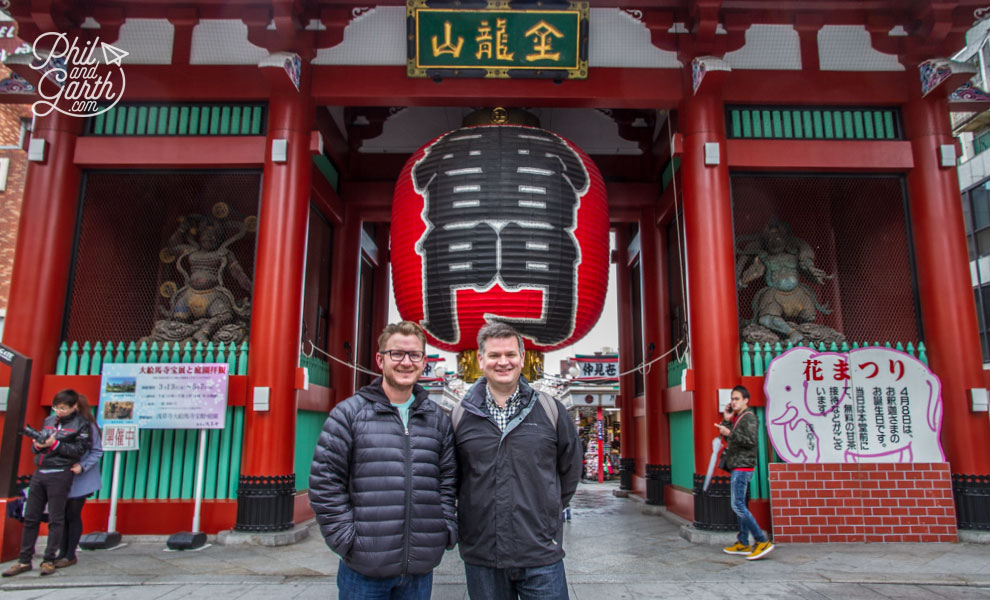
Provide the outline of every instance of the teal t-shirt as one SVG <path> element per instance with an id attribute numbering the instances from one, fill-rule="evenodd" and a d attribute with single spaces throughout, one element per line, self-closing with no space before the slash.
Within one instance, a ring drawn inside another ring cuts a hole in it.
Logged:
<path id="1" fill-rule="evenodd" d="M 410 398 L 405 402 L 401 404 L 393 404 L 394 407 L 398 409 L 404 428 L 408 428 L 409 410 L 414 399 L 414 396 L 410 396 Z"/>

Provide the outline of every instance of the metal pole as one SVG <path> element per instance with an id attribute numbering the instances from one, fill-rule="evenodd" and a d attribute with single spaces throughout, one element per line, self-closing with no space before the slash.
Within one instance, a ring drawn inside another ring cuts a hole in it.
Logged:
<path id="1" fill-rule="evenodd" d="M 119 481 L 120 465 L 120 451 L 114 451 L 114 455 L 111 488 L 111 499 L 107 529 L 108 533 L 116 531 L 116 520 L 117 502 Z"/>
<path id="2" fill-rule="evenodd" d="M 597 454 L 598 470 L 598 483 L 604 483 L 604 473 L 603 464 L 604 448 L 603 415 L 602 407 L 600 405 L 600 398 L 597 413 L 597 427 L 598 449 Z"/>
<path id="3" fill-rule="evenodd" d="M 197 459 L 197 467 L 195 488 L 194 513 L 191 532 L 199 532 L 200 522 L 203 484 L 204 479 L 205 465 L 206 444 L 207 438 L 205 429 L 199 429 L 199 445 Z"/>

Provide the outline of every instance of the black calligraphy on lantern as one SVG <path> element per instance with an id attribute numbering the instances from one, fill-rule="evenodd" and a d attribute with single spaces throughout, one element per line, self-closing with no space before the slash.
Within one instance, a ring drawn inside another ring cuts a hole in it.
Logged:
<path id="1" fill-rule="evenodd" d="M 457 344 L 460 334 L 456 313 L 457 292 L 461 290 L 488 291 L 497 284 L 507 291 L 537 290 L 542 292 L 542 313 L 525 318 L 498 315 L 499 306 L 491 306 L 485 319 L 507 322 L 538 345 L 551 345 L 564 341 L 574 331 L 577 271 L 581 252 L 574 234 L 579 200 L 589 186 L 589 176 L 579 156 L 557 136 L 531 128 L 505 126 L 453 131 L 432 145 L 411 172 L 416 191 L 423 196 L 427 230 L 416 246 L 423 261 L 424 327 L 440 341 Z"/>

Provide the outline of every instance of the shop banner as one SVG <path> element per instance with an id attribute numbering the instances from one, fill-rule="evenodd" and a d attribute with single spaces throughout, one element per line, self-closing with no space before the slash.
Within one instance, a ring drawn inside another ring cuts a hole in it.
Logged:
<path id="1" fill-rule="evenodd" d="M 113 430 L 124 426 L 122 437 L 126 438 L 127 427 L 146 429 L 224 429 L 227 400 L 228 372 L 226 363 L 191 364 L 165 363 L 161 364 L 108 364 L 103 367 L 98 422 L 102 428 Z"/>
<path id="2" fill-rule="evenodd" d="M 809 463 L 894 462 L 943 462 L 945 458 L 940 442 L 942 411 L 941 387 L 938 379 L 924 363 L 907 354 L 889 348 L 873 347 L 853 350 L 846 353 L 816 351 L 800 346 L 786 352 L 771 361 L 765 378 L 766 416 L 768 435 L 779 457 L 786 462 Z"/>
<path id="3" fill-rule="evenodd" d="M 611 361 L 604 361 L 600 360 L 594 361 L 583 361 L 579 359 L 570 359 L 572 365 L 577 367 L 578 374 L 574 379 L 578 380 L 583 379 L 599 379 L 603 378 L 616 379 L 619 373 L 618 366 L 618 358 Z"/>

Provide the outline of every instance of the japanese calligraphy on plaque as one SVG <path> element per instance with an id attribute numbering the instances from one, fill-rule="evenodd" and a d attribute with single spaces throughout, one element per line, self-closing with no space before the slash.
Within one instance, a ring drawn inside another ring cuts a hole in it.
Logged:
<path id="1" fill-rule="evenodd" d="M 120 363 L 103 365 L 98 423 L 105 430 L 119 431 L 126 437 L 128 431 L 135 432 L 139 429 L 224 429 L 226 416 L 228 380 L 228 365 L 224 363 L 199 363 L 195 364 L 175 363 L 149 364 Z M 113 449 L 126 449 L 122 446 L 115 444 Z"/>
<path id="2" fill-rule="evenodd" d="M 478 10 L 429 8 L 424 0 L 409 0 L 407 4 L 408 40 L 407 74 L 412 77 L 481 77 L 494 78 L 527 77 L 562 79 L 587 77 L 588 2 L 574 2 L 565 10 L 514 10 L 504 7 Z"/>
<path id="3" fill-rule="evenodd" d="M 945 458 L 940 442 L 942 407 L 940 382 L 925 364 L 909 355 L 889 348 L 871 347 L 853 350 L 846 353 L 815 351 L 809 348 L 799 347 L 781 354 L 769 364 L 765 381 L 767 432 L 778 455 L 785 462 L 813 463 L 892 462 L 942 462 Z"/>

